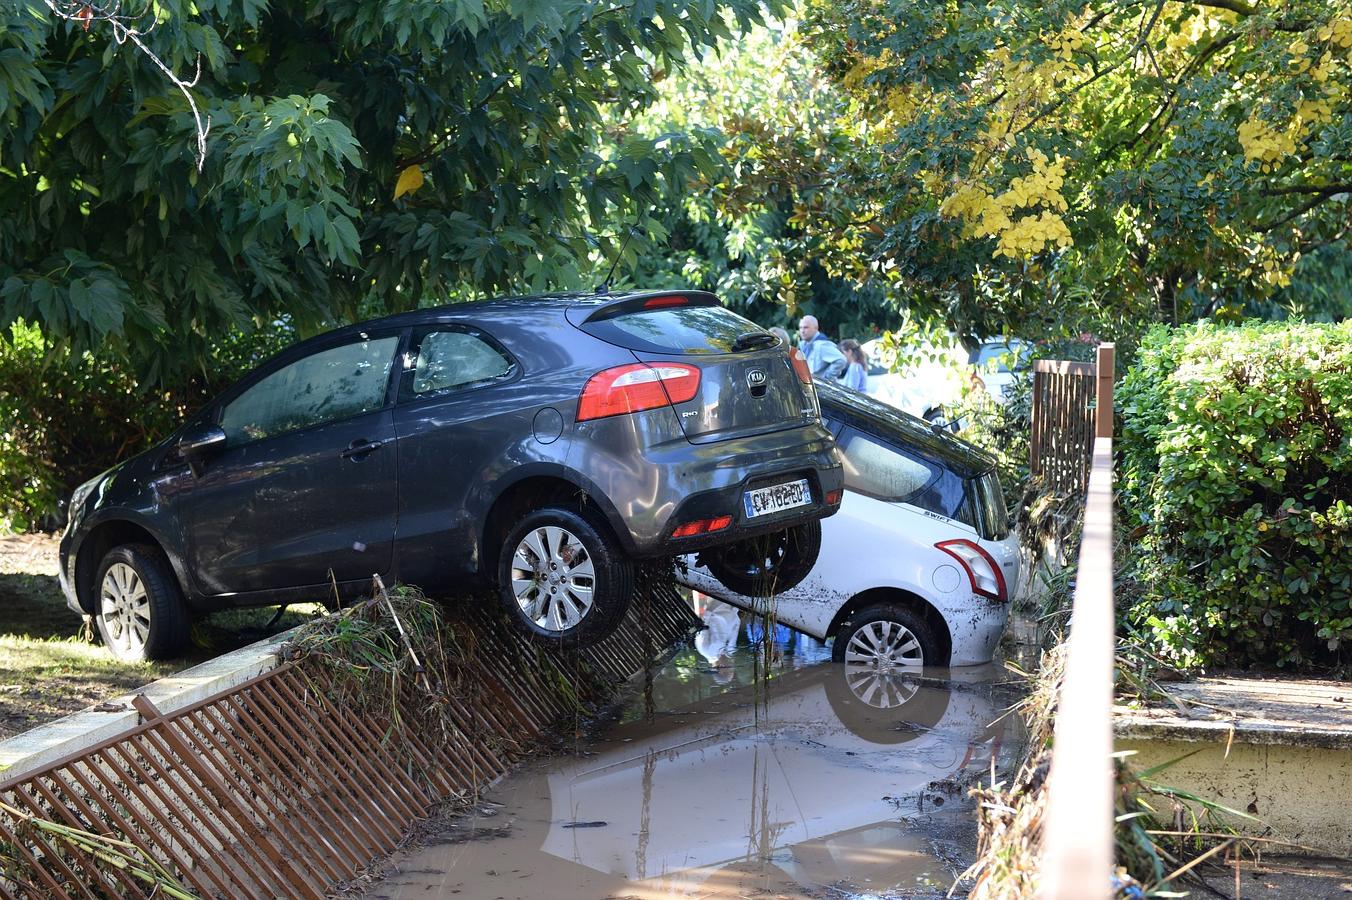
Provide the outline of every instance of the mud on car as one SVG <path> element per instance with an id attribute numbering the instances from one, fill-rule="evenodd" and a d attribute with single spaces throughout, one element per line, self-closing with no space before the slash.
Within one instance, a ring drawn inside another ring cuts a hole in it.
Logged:
<path id="1" fill-rule="evenodd" d="M 521 627 L 544 642 L 597 639 L 615 627 L 630 601 L 637 561 L 700 551 L 711 570 L 738 588 L 795 583 L 811 569 L 821 542 L 819 520 L 838 509 L 843 489 L 842 464 L 802 356 L 703 292 L 549 295 L 425 309 L 346 327 L 297 344 L 258 367 L 155 446 L 77 488 L 61 545 L 60 580 L 70 608 L 94 619 L 109 649 L 124 660 L 173 656 L 186 644 L 191 615 L 226 608 L 270 605 L 326 595 L 334 581 L 345 596 L 356 595 L 376 573 L 437 591 L 490 587 Z"/>

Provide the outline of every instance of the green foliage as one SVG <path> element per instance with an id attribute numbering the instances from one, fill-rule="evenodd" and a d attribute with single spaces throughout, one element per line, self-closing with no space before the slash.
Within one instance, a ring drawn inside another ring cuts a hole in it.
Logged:
<path id="1" fill-rule="evenodd" d="M 151 390 L 142 386 L 129 367 L 109 355 L 75 352 L 46 340 L 36 327 L 20 322 L 12 326 L 6 339 L 0 337 L 0 532 L 55 528 L 63 519 L 62 506 L 75 486 L 123 458 L 148 447 L 178 426 L 182 417 L 295 336 L 283 323 L 255 333 L 235 332 L 231 338 L 210 344 L 204 374 L 188 372 Z"/>
<path id="2" fill-rule="evenodd" d="M 587 286 L 596 256 L 613 257 L 619 224 L 637 222 L 645 234 L 631 250 L 665 239 L 659 203 L 695 179 L 717 182 L 723 170 L 714 132 L 698 129 L 663 135 L 639 134 L 624 123 L 654 99 L 654 83 L 760 19 L 763 7 L 753 0 L 644 0 L 620 5 L 594 0 L 463 2 L 339 0 L 175 0 L 123 7 L 148 50 L 187 81 L 202 66 L 192 94 L 212 122 L 204 165 L 197 167 L 197 131 L 186 99 L 135 41 L 116 42 L 112 24 L 97 14 L 86 29 L 56 17 L 42 0 L 0 0 L 0 328 L 20 319 L 37 324 L 56 346 L 121 356 L 141 383 L 170 383 L 203 366 L 218 335 L 287 317 L 303 335 L 340 320 L 490 293 Z"/>
<path id="3" fill-rule="evenodd" d="M 959 434 L 962 438 L 991 454 L 995 458 L 1008 509 L 1012 518 L 1020 518 L 1030 475 L 1031 392 L 1031 373 L 1021 373 L 1010 386 L 1007 403 L 995 403 L 986 391 L 970 391 L 951 415 L 965 426 Z"/>
<path id="4" fill-rule="evenodd" d="M 1121 339 L 1153 320 L 1185 322 L 1199 315 L 1232 318 L 1268 302 L 1297 307 L 1320 302 L 1318 283 L 1300 279 L 1301 259 L 1314 253 L 1347 261 L 1352 163 L 1352 8 L 1346 0 L 1302 0 L 1266 5 L 1237 0 L 1202 4 L 1005 0 L 956 4 L 943 0 L 810 0 L 805 28 L 810 45 L 851 100 L 850 119 L 860 124 L 856 172 L 837 187 L 858 199 L 835 204 L 845 215 L 823 218 L 813 227 L 846 240 L 859 239 L 876 275 L 911 293 L 917 305 L 969 335 L 993 334 L 1008 325 L 1027 338 L 1085 330 Z"/>
<path id="5" fill-rule="evenodd" d="M 690 131 L 715 131 L 722 136 L 721 169 L 715 178 L 699 178 L 664 199 L 663 240 L 631 246 L 620 268 L 622 281 L 644 286 L 696 286 L 712 291 L 759 323 L 792 326 L 801 315 L 814 313 L 831 336 L 865 338 L 899 321 L 899 298 L 866 278 L 867 260 L 855 244 L 834 242 L 811 227 L 812 221 L 839 203 L 854 204 L 854 196 L 836 188 L 859 149 L 846 122 L 846 98 L 823 74 L 819 60 L 803 39 L 794 20 L 770 21 L 719 45 L 718 53 L 659 82 L 654 103 L 632 122 L 634 132 L 654 138 Z M 627 110 L 616 110 L 617 119 L 626 120 Z"/>
<path id="6" fill-rule="evenodd" d="M 1193 664 L 1323 665 L 1338 662 L 1342 646 L 1352 635 L 1352 493 L 1352 321 L 1336 325 L 1284 324 L 1158 328 L 1148 335 L 1119 392 L 1123 424 L 1120 486 L 1126 529 L 1139 539 L 1129 561 L 1129 574 L 1139 581 L 1144 594 L 1125 614 L 1173 660 Z"/>

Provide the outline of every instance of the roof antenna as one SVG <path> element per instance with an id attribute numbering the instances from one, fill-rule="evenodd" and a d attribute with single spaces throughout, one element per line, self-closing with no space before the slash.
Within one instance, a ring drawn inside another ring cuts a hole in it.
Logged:
<path id="1" fill-rule="evenodd" d="M 610 268 L 605 278 L 602 282 L 596 289 L 596 294 L 601 295 L 607 295 L 612 285 L 612 279 L 615 271 L 631 238 L 638 231 L 637 222 L 630 226 L 619 251 L 614 259 Z"/>

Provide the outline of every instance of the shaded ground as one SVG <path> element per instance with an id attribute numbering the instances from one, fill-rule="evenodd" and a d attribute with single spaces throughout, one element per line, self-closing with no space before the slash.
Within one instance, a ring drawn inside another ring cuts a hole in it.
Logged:
<path id="1" fill-rule="evenodd" d="M 129 664 L 116 662 L 103 647 L 84 638 L 81 618 L 67 608 L 57 578 L 57 535 L 0 536 L 0 740 L 129 691 L 161 677 L 300 623 L 318 608 L 296 607 L 270 629 L 263 628 L 276 609 L 236 611 L 213 616 L 194 627 L 194 649 L 183 659 L 165 663 Z"/>
<path id="2" fill-rule="evenodd" d="M 943 898 L 974 856 L 975 824 L 967 787 L 1009 764 L 1020 743 L 1013 718 L 995 722 L 1015 697 L 1000 668 L 955 671 L 955 678 L 882 676 L 829 663 L 825 647 L 781 627 L 765 645 L 758 622 L 739 624 L 734 617 L 716 623 L 644 683 L 640 678 L 597 740 L 580 742 L 569 757 L 535 762 L 495 787 L 471 813 L 442 819 L 424 830 L 420 845 L 397 856 L 365 896 L 387 900 L 418 897 L 577 898 L 735 897 L 740 898 Z"/>

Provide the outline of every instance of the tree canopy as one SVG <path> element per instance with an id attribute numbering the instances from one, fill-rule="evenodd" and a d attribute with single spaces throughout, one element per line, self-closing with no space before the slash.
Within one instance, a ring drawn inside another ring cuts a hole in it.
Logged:
<path id="1" fill-rule="evenodd" d="M 996 331 L 1009 322 L 1041 323 L 1048 328 L 1190 318 L 1193 314 L 1235 316 L 1256 304 L 1280 302 L 1292 280 L 1343 267 L 1352 217 L 1352 7 L 1344 0 L 1294 0 L 1266 5 L 1239 0 L 1185 3 L 1168 0 L 988 0 L 958 4 L 940 0 L 813 0 L 808 25 L 811 43 L 840 87 L 847 91 L 878 155 L 852 191 L 872 216 L 866 226 L 823 215 L 812 226 L 825 233 L 874 235 L 866 246 L 879 271 L 914 288 L 913 296 L 972 333 Z"/>
<path id="2" fill-rule="evenodd" d="M 663 232 L 645 241 L 634 240 L 623 267 L 637 285 L 695 285 L 715 292 L 762 324 L 787 324 L 805 313 L 815 313 L 833 336 L 867 336 L 871 329 L 896 326 L 902 316 L 898 300 L 886 283 L 859 276 L 869 263 L 857 239 L 838 242 L 806 226 L 812 210 L 857 202 L 850 189 L 864 172 L 869 147 L 859 140 L 859 129 L 850 123 L 847 96 L 827 78 L 793 18 L 768 21 L 721 43 L 715 53 L 658 84 L 655 102 L 625 125 L 642 134 L 714 130 L 724 139 L 719 149 L 722 163 L 712 178 L 703 173 L 667 198 Z"/>
<path id="3" fill-rule="evenodd" d="M 661 230 L 649 213 L 673 187 L 720 169 L 714 135 L 698 130 L 653 135 L 616 127 L 608 111 L 646 107 L 661 77 L 762 16 L 756 0 L 453 0 L 318 0 L 149 0 L 144 7 L 93 5 L 63 19 L 59 2 L 0 0 L 0 325 L 22 318 L 74 349 L 122 350 L 151 383 L 201 360 L 215 334 L 286 317 L 303 330 L 337 319 L 415 307 L 426 298 L 580 284 L 595 255 L 613 255 L 624 222 Z M 211 124 L 201 168 L 190 96 Z M 167 76 L 189 82 L 201 70 L 186 95 Z"/>

